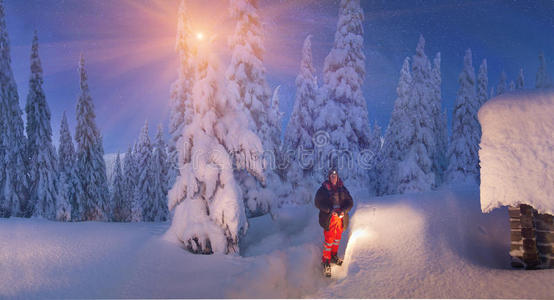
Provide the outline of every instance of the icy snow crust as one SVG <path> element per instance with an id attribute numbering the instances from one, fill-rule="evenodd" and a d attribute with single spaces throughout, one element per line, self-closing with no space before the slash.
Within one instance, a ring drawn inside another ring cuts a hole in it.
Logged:
<path id="1" fill-rule="evenodd" d="M 489 212 L 495 208 L 505 205 L 529 204 L 542 213 L 554 214 L 554 89 L 542 91 L 504 94 L 488 101 L 479 111 L 478 115 L 482 128 L 482 135 L 479 154 L 481 170 L 481 207 L 483 212 Z"/>
<path id="2" fill-rule="evenodd" d="M 274 222 L 269 215 L 250 219 L 250 228 L 241 245 L 241 255 L 193 255 L 163 238 L 170 223 L 110 223 L 94 222 L 64 223 L 22 218 L 0 219 L 0 298 L 283 298 L 287 297 L 330 298 L 551 298 L 554 293 L 554 270 L 523 271 L 510 269 L 508 216 L 506 208 L 498 209 L 489 214 L 481 214 L 478 187 L 468 189 L 446 190 L 415 195 L 400 195 L 368 199 L 354 194 L 356 205 L 352 213 L 351 226 L 341 244 L 340 253 L 346 257 L 342 268 L 333 267 L 333 279 L 323 278 L 320 269 L 322 231 L 317 222 L 317 211 L 313 206 L 286 207 L 278 211 Z"/>

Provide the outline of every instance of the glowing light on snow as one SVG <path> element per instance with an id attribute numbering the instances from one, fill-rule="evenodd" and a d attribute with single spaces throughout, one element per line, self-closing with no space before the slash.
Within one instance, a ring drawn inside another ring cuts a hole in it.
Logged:
<path id="1" fill-rule="evenodd" d="M 349 267 L 350 262 L 351 262 L 354 250 L 358 248 L 372 239 L 373 235 L 368 229 L 362 228 L 363 229 L 358 229 L 353 232 L 350 236 L 345 253 L 343 265 L 342 267 L 337 269 L 335 276 L 338 278 L 343 278 L 347 275 Z"/>

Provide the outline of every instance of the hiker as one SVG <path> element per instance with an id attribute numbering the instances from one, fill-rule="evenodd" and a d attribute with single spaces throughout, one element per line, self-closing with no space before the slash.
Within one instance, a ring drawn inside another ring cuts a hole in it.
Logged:
<path id="1" fill-rule="evenodd" d="M 327 179 L 317 191 L 314 202 L 316 207 L 320 210 L 319 215 L 319 224 L 324 230 L 324 239 L 322 261 L 324 273 L 328 278 L 331 274 L 330 262 L 338 265 L 342 265 L 343 260 L 337 256 L 342 233 L 348 225 L 348 213 L 353 205 L 353 200 L 349 192 L 340 178 L 336 169 L 333 168 L 329 170 Z"/>

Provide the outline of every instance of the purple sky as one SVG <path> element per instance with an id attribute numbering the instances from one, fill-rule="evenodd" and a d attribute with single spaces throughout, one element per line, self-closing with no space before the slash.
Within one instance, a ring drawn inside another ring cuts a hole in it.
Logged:
<path id="1" fill-rule="evenodd" d="M 67 112 L 72 133 L 75 122 L 75 108 L 78 92 L 77 62 L 81 51 L 85 56 L 92 96 L 96 107 L 97 122 L 104 137 L 105 152 L 125 151 L 128 145 L 134 142 L 144 122 L 148 118 L 152 136 L 158 123 L 162 123 L 167 131 L 169 95 L 169 87 L 176 77 L 177 59 L 174 49 L 178 0 L 4 0 L 11 43 L 12 65 L 20 94 L 20 105 L 24 107 L 28 86 L 30 48 L 33 30 L 38 29 L 41 57 L 45 74 L 44 87 L 52 114 L 52 125 L 56 144 L 62 112 Z M 551 77 L 554 69 L 554 1 L 379 1 L 361 0 L 365 15 L 365 46 L 367 76 L 364 90 L 371 122 L 377 121 L 383 129 L 387 125 L 396 95 L 395 90 L 403 59 L 414 54 L 419 34 L 423 34 L 426 40 L 426 53 L 431 59 L 439 50 L 442 54 L 443 104 L 450 116 L 457 89 L 457 79 L 462 67 L 465 49 L 472 48 L 475 70 L 485 57 L 489 66 L 489 86 L 496 85 L 503 69 L 510 80 L 515 80 L 520 68 L 524 69 L 527 89 L 534 86 L 539 50 L 544 51 Z M 294 85 L 302 43 L 307 34 L 311 33 L 315 67 L 320 74 L 324 59 L 332 46 L 338 11 L 338 2 L 309 0 L 295 1 L 262 0 L 260 4 L 267 32 L 265 60 L 269 83 L 272 88 L 281 85 L 281 110 L 285 112 L 283 124 L 287 122 L 292 109 L 295 89 Z M 198 29 L 216 36 L 224 68 L 229 51 L 226 45 L 227 35 L 232 32 L 233 22 L 229 19 L 226 0 L 190 0 L 192 20 Z"/>

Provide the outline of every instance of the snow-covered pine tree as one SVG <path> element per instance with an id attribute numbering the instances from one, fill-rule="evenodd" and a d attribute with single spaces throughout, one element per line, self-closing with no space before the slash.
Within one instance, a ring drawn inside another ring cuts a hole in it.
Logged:
<path id="1" fill-rule="evenodd" d="M 495 97 L 496 93 L 494 87 L 491 87 L 490 94 L 490 98 L 491 98 Z"/>
<path id="2" fill-rule="evenodd" d="M 377 141 L 373 143 L 372 153 L 376 156 L 380 151 L 382 146 L 382 129 L 379 125 L 377 121 L 375 119 L 373 127 L 371 141 Z"/>
<path id="3" fill-rule="evenodd" d="M 120 210 L 121 222 L 130 222 L 131 220 L 132 203 L 134 193 L 134 189 L 136 185 L 137 179 L 137 170 L 134 156 L 133 147 L 129 146 L 127 152 L 124 157 L 123 172 L 124 183 L 123 184 L 123 197 L 122 206 Z"/>
<path id="4" fill-rule="evenodd" d="M 520 68 L 519 74 L 516 83 L 516 89 L 519 90 L 524 88 L 524 77 L 523 68 Z"/>
<path id="5" fill-rule="evenodd" d="M 125 202 L 128 201 L 125 197 L 125 190 L 124 179 L 121 164 L 119 151 L 116 157 L 112 179 L 111 201 L 110 201 L 113 206 L 113 221 L 118 222 L 125 222 L 128 217 L 128 211 L 126 211 L 127 207 Z"/>
<path id="6" fill-rule="evenodd" d="M 393 194 L 398 193 L 399 177 L 399 164 L 403 159 L 411 143 L 410 139 L 414 134 L 414 128 L 409 122 L 409 105 L 411 93 L 412 79 L 410 68 L 409 58 L 407 57 L 404 61 L 400 74 L 400 77 L 397 88 L 397 98 L 395 101 L 390 121 L 387 127 L 382 148 L 378 155 L 378 159 L 376 168 L 378 176 L 375 179 L 377 180 L 376 191 L 377 195 Z"/>
<path id="7" fill-rule="evenodd" d="M 132 183 L 134 185 L 128 185 L 129 199 L 129 205 L 130 211 L 129 218 L 129 222 L 143 222 L 143 210 L 142 205 L 135 197 L 135 191 L 139 180 L 140 172 L 138 164 L 137 150 L 138 148 L 138 141 L 136 141 L 133 146 L 131 159 L 131 163 L 129 165 L 131 169 L 130 175 L 133 176 L 128 178 L 128 183 Z"/>
<path id="8" fill-rule="evenodd" d="M 412 84 L 408 106 L 408 114 L 407 118 L 408 122 L 413 128 L 410 132 L 410 142 L 407 150 L 402 157 L 398 169 L 398 193 L 417 192 L 429 190 L 436 184 L 437 170 L 433 167 L 437 165 L 434 161 L 437 151 L 439 133 L 436 128 L 438 122 L 436 116 L 440 117 L 440 109 L 438 114 L 434 111 L 433 104 L 437 102 L 433 97 L 434 86 L 431 79 L 431 64 L 424 52 L 425 42 L 423 36 L 420 36 L 416 49 L 416 53 L 412 58 Z"/>
<path id="9" fill-rule="evenodd" d="M 433 135 L 436 141 L 436 145 L 433 151 L 433 169 L 435 173 L 435 186 L 439 186 L 443 181 L 444 173 L 446 170 L 448 163 L 446 155 L 448 146 L 447 119 L 446 112 L 442 110 L 442 106 L 441 83 L 442 81 L 440 68 L 441 62 L 441 55 L 439 51 L 436 55 L 433 61 L 433 67 L 431 71 L 431 76 L 430 78 L 432 91 L 431 98 L 431 108 L 432 118 L 434 122 L 433 129 Z"/>
<path id="10" fill-rule="evenodd" d="M 24 125 L 22 117 L 22 112 L 19 105 L 19 97 L 11 66 L 10 46 L 9 41 L 5 17 L 5 11 L 3 1 L 0 1 L 0 156 L 0 217 L 21 216 L 29 217 L 32 212 L 32 206 L 28 204 L 28 186 L 26 152 L 25 150 L 26 140 L 24 133 Z"/>
<path id="11" fill-rule="evenodd" d="M 275 126 L 275 120 L 271 115 L 275 108 L 271 106 L 271 91 L 266 81 L 263 63 L 263 56 L 264 52 L 262 20 L 259 14 L 257 0 L 234 0 L 230 1 L 232 17 L 237 21 L 234 33 L 230 40 L 230 46 L 232 50 L 231 61 L 226 72 L 229 88 L 230 97 L 244 109 L 249 120 L 249 128 L 256 133 L 262 142 L 264 151 L 263 155 L 264 161 L 265 182 L 259 182 L 252 176 L 243 171 L 237 171 L 235 175 L 239 180 L 247 210 L 247 217 L 263 215 L 270 211 L 276 196 L 269 187 L 275 187 L 281 184 L 276 172 L 275 157 L 279 154 L 280 136 L 280 126 Z"/>
<path id="12" fill-rule="evenodd" d="M 78 196 L 77 188 L 82 187 L 80 186 L 76 172 L 76 156 L 73 141 L 70 132 L 65 111 L 64 110 L 62 117 L 59 136 L 58 159 L 58 166 L 60 189 L 61 204 L 65 202 L 69 203 L 71 210 L 70 216 L 73 221 L 80 221 L 84 213 L 82 204 L 78 202 L 77 194 Z M 65 205 L 60 205 L 60 209 Z M 64 217 L 63 213 L 59 216 Z"/>
<path id="13" fill-rule="evenodd" d="M 150 215 L 150 212 L 146 210 L 151 207 L 150 202 L 153 198 L 154 192 L 153 180 L 151 167 L 152 147 L 149 136 L 148 129 L 148 123 L 146 120 L 142 129 L 135 149 L 134 158 L 137 170 L 137 179 L 133 195 L 132 213 L 134 222 L 143 221 L 151 221 L 145 218 Z"/>
<path id="14" fill-rule="evenodd" d="M 145 216 L 144 214 L 145 221 L 151 221 L 155 222 L 166 221 L 168 218 L 168 206 L 167 195 L 168 191 L 167 182 L 167 150 L 163 135 L 162 125 L 160 123 L 155 139 L 152 156 L 150 160 L 150 167 L 152 179 L 152 196 L 147 203 L 145 210 Z"/>
<path id="15" fill-rule="evenodd" d="M 332 166 L 342 169 L 342 176 L 349 186 L 356 188 L 367 186 L 370 167 L 360 163 L 362 152 L 371 150 L 375 141 L 371 141 L 371 134 L 368 117 L 367 105 L 362 90 L 365 74 L 365 60 L 363 40 L 363 25 L 364 13 L 360 6 L 359 0 L 344 0 L 340 1 L 339 16 L 333 47 L 324 62 L 324 68 L 323 85 L 317 106 L 318 115 L 314 124 L 315 131 L 323 135 L 325 145 L 320 145 L 321 151 L 322 173 Z"/>
<path id="16" fill-rule="evenodd" d="M 131 207 L 130 222 L 140 222 L 144 221 L 143 214 L 143 209 L 141 204 L 136 196 L 135 197 L 136 192 L 136 188 L 134 193 L 133 191 L 133 196 L 131 202 Z"/>
<path id="17" fill-rule="evenodd" d="M 102 138 L 95 122 L 94 106 L 90 94 L 85 67 L 84 57 L 81 55 L 79 66 L 80 78 L 80 94 L 77 105 L 76 114 L 77 125 L 75 131 L 75 139 L 77 144 L 76 163 L 76 170 L 78 179 L 77 198 L 77 202 L 83 206 L 83 214 L 82 219 L 88 221 L 93 220 L 104 221 L 110 219 L 109 202 L 109 194 L 103 148 Z"/>
<path id="18" fill-rule="evenodd" d="M 266 171 L 266 181 L 269 187 L 265 189 L 263 195 L 269 199 L 273 199 L 270 204 L 273 206 L 281 207 L 284 203 L 291 202 L 292 198 L 296 202 L 302 202 L 307 198 L 302 195 L 294 195 L 292 184 L 287 176 L 288 171 L 290 167 L 290 160 L 288 157 L 289 152 L 286 149 L 284 142 L 280 139 L 282 132 L 282 118 L 283 114 L 279 108 L 279 94 L 280 86 L 278 86 L 274 89 L 271 104 L 271 109 L 268 115 L 270 127 L 278 129 L 274 130 L 279 137 L 273 154 L 269 156 L 265 155 L 265 159 L 271 169 Z M 268 159 L 272 159 L 271 163 Z"/>
<path id="19" fill-rule="evenodd" d="M 66 222 L 71 221 L 71 206 L 67 199 L 61 195 L 58 199 L 59 201 L 56 202 L 56 215 L 55 217 L 57 221 L 59 221 Z"/>
<path id="20" fill-rule="evenodd" d="M 478 100 L 475 93 L 475 72 L 472 63 L 472 56 L 471 51 L 469 48 L 465 53 L 463 70 L 459 77 L 459 88 L 453 113 L 452 124 L 452 138 L 448 153 L 449 163 L 446 175 L 447 182 L 452 183 L 479 183 L 479 161 L 478 154 L 481 131 L 477 117 L 478 105 Z"/>
<path id="21" fill-rule="evenodd" d="M 511 92 L 515 91 L 516 87 L 516 85 L 514 81 L 512 79 L 509 84 L 509 89 L 507 89 Z"/>
<path id="22" fill-rule="evenodd" d="M 31 63 L 30 67 L 31 73 L 29 81 L 29 90 L 25 107 L 27 120 L 27 156 L 29 160 L 29 203 L 32 207 L 32 215 L 38 217 L 42 217 L 53 221 L 57 215 L 57 203 L 60 202 L 61 208 L 67 211 L 61 215 L 65 215 L 69 210 L 68 204 L 62 205 L 60 197 L 59 183 L 56 152 L 52 142 L 51 116 L 49 108 L 42 85 L 43 85 L 43 72 L 38 50 L 38 37 L 35 30 L 33 39 L 30 59 Z"/>
<path id="23" fill-rule="evenodd" d="M 5 179 L 6 175 L 5 171 L 7 162 L 5 161 L 6 155 L 7 143 L 6 138 L 5 121 L 5 114 L 3 113 L 6 109 L 3 99 L 0 99 L 0 189 L 4 189 L 5 185 Z M 6 218 L 11 216 L 11 209 L 9 204 L 5 196 L 0 193 L 0 218 Z"/>
<path id="24" fill-rule="evenodd" d="M 282 132 L 281 128 L 282 120 L 283 113 L 279 109 L 279 104 L 280 100 L 279 95 L 279 91 L 281 86 L 279 84 L 273 91 L 271 102 L 271 109 L 268 113 L 268 120 L 271 127 L 275 127 L 279 137 L 281 136 Z M 277 142 L 276 149 L 274 156 L 274 164 L 275 172 L 279 177 L 282 181 L 286 181 L 287 165 L 286 153 L 283 142 L 280 138 Z"/>
<path id="25" fill-rule="evenodd" d="M 487 60 L 485 59 L 484 58 L 479 68 L 479 70 L 477 82 L 477 98 L 478 108 L 479 108 L 489 99 L 488 90 L 488 81 Z"/>
<path id="26" fill-rule="evenodd" d="M 263 149 L 259 137 L 249 128 L 247 115 L 239 103 L 235 101 L 236 97 L 230 97 L 213 58 L 199 57 L 197 71 L 192 100 L 194 111 L 191 124 L 185 127 L 179 147 L 179 165 L 182 171 L 169 193 L 169 207 L 174 213 L 169 235 L 174 236 L 192 253 L 238 253 L 239 239 L 246 231 L 248 226 L 240 187 L 233 173 L 233 169 L 246 169 L 249 173 L 263 181 L 263 169 L 258 158 Z M 208 55 L 208 49 L 202 49 L 201 55 Z"/>
<path id="27" fill-rule="evenodd" d="M 178 15 L 178 21 L 176 42 L 175 49 L 179 56 L 178 79 L 171 85 L 170 104 L 170 113 L 169 132 L 170 138 L 168 144 L 169 165 L 168 172 L 168 182 L 171 187 L 179 173 L 179 169 L 177 168 L 178 160 L 178 154 L 177 147 L 182 131 L 183 126 L 190 123 L 191 107 L 190 101 L 194 76 L 194 64 L 192 60 L 193 54 L 190 39 L 192 35 L 192 30 L 185 0 L 181 0 Z"/>
<path id="28" fill-rule="evenodd" d="M 304 41 L 302 51 L 302 55 L 299 72 L 296 78 L 296 90 L 295 101 L 292 113 L 288 123 L 284 139 L 285 146 L 290 164 L 287 174 L 288 179 L 295 187 L 306 180 L 310 180 L 314 174 L 315 158 L 313 154 L 314 148 L 312 138 L 314 134 L 315 105 L 316 105 L 318 89 L 316 71 L 313 65 L 311 43 L 311 35 L 308 35 Z M 308 153 L 312 153 L 311 157 Z"/>
<path id="29" fill-rule="evenodd" d="M 548 88 L 551 86 L 549 75 L 546 68 L 546 64 L 544 54 L 541 50 L 538 57 L 539 59 L 539 67 L 537 71 L 536 77 L 536 81 L 535 86 L 537 89 Z"/>
<path id="30" fill-rule="evenodd" d="M 500 76 L 499 83 L 497 84 L 496 91 L 496 95 L 500 95 L 505 93 L 507 89 L 506 76 L 506 74 L 503 70 Z"/>

